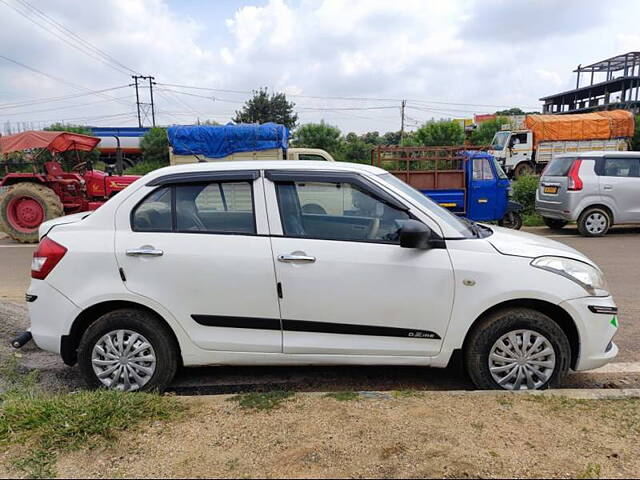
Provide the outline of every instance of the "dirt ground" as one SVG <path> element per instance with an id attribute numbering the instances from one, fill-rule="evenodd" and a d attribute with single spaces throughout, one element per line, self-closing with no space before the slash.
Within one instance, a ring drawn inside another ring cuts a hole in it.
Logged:
<path id="1" fill-rule="evenodd" d="M 571 477 L 575 478 L 604 477 L 632 478 L 640 475 L 638 440 L 640 433 L 640 399 L 606 400 L 574 400 L 561 397 L 504 394 L 452 395 L 429 393 L 415 396 L 410 392 L 380 394 L 371 392 L 345 402 L 315 394 L 299 394 L 286 400 L 280 408 L 267 411 L 244 410 L 226 396 L 185 398 L 191 407 L 183 419 L 169 425 L 157 423 L 141 431 L 128 433 L 110 447 L 100 450 L 74 452 L 58 457 L 57 472 L 60 477 L 228 477 L 243 478 L 446 477 Z"/>

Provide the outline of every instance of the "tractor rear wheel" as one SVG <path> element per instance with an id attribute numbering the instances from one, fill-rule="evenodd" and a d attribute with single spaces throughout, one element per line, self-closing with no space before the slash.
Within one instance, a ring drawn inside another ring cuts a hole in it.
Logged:
<path id="1" fill-rule="evenodd" d="M 0 194 L 0 229 L 4 230 L 12 239 L 22 243 L 38 243 L 38 229 L 41 223 L 47 220 L 64 215 L 64 209 L 61 201 L 52 189 L 40 184 L 29 182 L 22 182 L 8 187 L 6 191 Z"/>

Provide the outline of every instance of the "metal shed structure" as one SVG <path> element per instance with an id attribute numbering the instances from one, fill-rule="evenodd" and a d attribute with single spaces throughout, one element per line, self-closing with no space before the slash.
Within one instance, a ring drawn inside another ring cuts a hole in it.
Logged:
<path id="1" fill-rule="evenodd" d="M 543 103 L 543 113 L 548 114 L 583 113 L 600 110 L 621 109 L 630 110 L 636 113 L 640 112 L 640 52 L 629 52 L 584 66 L 580 65 L 573 71 L 576 75 L 576 88 L 571 90 L 540 98 Z M 589 83 L 581 85 L 581 80 L 587 79 Z"/>

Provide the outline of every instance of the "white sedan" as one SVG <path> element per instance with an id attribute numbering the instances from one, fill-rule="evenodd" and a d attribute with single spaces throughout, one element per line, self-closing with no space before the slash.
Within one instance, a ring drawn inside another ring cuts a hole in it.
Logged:
<path id="1" fill-rule="evenodd" d="M 616 356 L 618 350 L 612 339 L 617 329 L 616 308 L 598 267 L 581 253 L 543 237 L 462 221 L 383 169 L 346 163 L 257 161 L 249 162 L 202 163 L 164 168 L 144 176 L 94 212 L 54 219 L 42 225 L 40 245 L 34 255 L 28 299 L 33 339 L 41 349 L 60 354 L 66 365 L 78 364 L 89 385 L 128 390 L 161 390 L 169 385 L 179 365 L 412 365 L 446 367 L 456 352 L 460 352 L 472 381 L 481 389 L 538 389 L 557 384 L 569 369 L 586 370 L 602 366 Z"/>

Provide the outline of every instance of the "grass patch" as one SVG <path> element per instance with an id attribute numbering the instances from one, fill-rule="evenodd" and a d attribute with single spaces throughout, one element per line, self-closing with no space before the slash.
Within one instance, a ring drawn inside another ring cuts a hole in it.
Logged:
<path id="1" fill-rule="evenodd" d="M 103 390 L 52 394 L 40 390 L 37 385 L 37 371 L 15 377 L 12 373 L 18 371 L 16 363 L 10 359 L 2 364 L 2 377 L 9 385 L 6 391 L 0 395 L 0 447 L 7 449 L 18 445 L 17 452 L 9 461 L 14 468 L 33 478 L 51 477 L 55 475 L 54 467 L 58 453 L 88 447 L 93 447 L 114 441 L 119 433 L 145 422 L 175 418 L 183 409 L 174 398 L 147 393 L 125 393 L 117 391 Z"/>
<path id="2" fill-rule="evenodd" d="M 601 474 L 601 465 L 596 463 L 597 464 L 588 463 L 588 464 L 584 471 L 580 474 L 579 474 L 577 478 L 582 479 L 600 478 Z"/>
<path id="3" fill-rule="evenodd" d="M 339 401 L 351 401 L 356 400 L 361 396 L 357 392 L 345 391 L 340 392 L 333 392 L 325 394 L 324 397 L 333 399 Z"/>
<path id="4" fill-rule="evenodd" d="M 525 214 L 523 217 L 523 225 L 526 226 L 530 227 L 539 226 L 543 226 L 544 224 L 542 218 L 539 214 L 535 213 L 530 213 L 532 214 Z"/>
<path id="5" fill-rule="evenodd" d="M 294 396 L 294 392 L 280 391 L 273 391 L 271 392 L 261 393 L 255 392 L 236 395 L 228 399 L 230 401 L 236 402 L 240 408 L 245 410 L 260 411 L 267 411 L 272 410 L 281 406 L 283 402 Z"/>
<path id="6" fill-rule="evenodd" d="M 404 390 L 396 390 L 392 392 L 393 397 L 396 398 L 414 398 L 422 396 L 422 392 L 417 390 L 406 389 Z"/>

